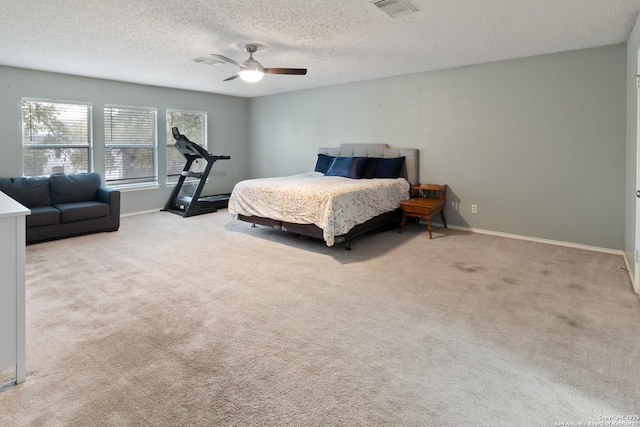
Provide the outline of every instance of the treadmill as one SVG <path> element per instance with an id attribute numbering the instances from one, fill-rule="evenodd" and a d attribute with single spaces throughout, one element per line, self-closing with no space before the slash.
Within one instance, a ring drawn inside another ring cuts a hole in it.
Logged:
<path id="1" fill-rule="evenodd" d="M 230 194 L 221 194 L 209 196 L 201 196 L 201 193 L 214 163 L 218 160 L 228 160 L 231 156 L 211 155 L 201 146 L 192 142 L 185 136 L 180 133 L 177 127 L 172 127 L 173 136 L 176 141 L 174 147 L 186 158 L 186 163 L 179 179 L 168 201 L 163 210 L 185 217 L 215 212 L 220 208 L 227 208 Z M 185 179 L 191 177 L 200 179 L 195 190 L 191 196 L 179 196 L 185 182 Z M 203 172 L 194 172 L 190 170 L 193 162 L 199 159 L 204 159 L 206 165 Z"/>

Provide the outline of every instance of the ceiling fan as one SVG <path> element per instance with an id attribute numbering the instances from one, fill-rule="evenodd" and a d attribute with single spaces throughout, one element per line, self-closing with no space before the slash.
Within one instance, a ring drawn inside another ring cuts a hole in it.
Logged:
<path id="1" fill-rule="evenodd" d="M 239 77 L 243 80 L 250 82 L 255 82 L 261 80 L 265 74 L 306 75 L 308 69 L 296 68 L 265 68 L 251 56 L 257 51 L 257 45 L 249 44 L 244 48 L 250 55 L 248 59 L 241 63 L 222 55 L 216 54 L 211 54 L 212 57 L 232 64 L 240 68 L 239 73 L 224 80 L 225 81 L 233 80 Z"/>

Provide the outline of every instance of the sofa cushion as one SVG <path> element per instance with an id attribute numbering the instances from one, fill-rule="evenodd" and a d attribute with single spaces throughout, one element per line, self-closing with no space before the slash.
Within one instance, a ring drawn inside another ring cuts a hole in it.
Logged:
<path id="1" fill-rule="evenodd" d="M 0 178 L 0 190 L 21 204 L 29 208 L 43 206 L 50 206 L 51 202 L 49 184 L 49 177 L 40 176 L 42 177 L 27 177 L 5 178 Z"/>
<path id="2" fill-rule="evenodd" d="M 54 207 L 48 206 L 42 206 L 38 207 L 34 207 L 30 208 L 31 214 L 26 217 L 26 228 L 35 227 L 58 224 L 60 223 L 60 211 Z"/>
<path id="3" fill-rule="evenodd" d="M 60 211 L 60 217 L 61 223 L 69 223 L 84 220 L 109 216 L 110 214 L 110 204 L 105 203 L 89 201 L 87 202 L 80 202 L 55 205 L 53 206 Z"/>
<path id="4" fill-rule="evenodd" d="M 94 200 L 97 189 L 101 184 L 101 176 L 97 173 L 82 173 L 80 174 L 67 174 L 51 175 L 49 182 L 51 193 L 51 200 L 53 205 L 90 201 Z"/>

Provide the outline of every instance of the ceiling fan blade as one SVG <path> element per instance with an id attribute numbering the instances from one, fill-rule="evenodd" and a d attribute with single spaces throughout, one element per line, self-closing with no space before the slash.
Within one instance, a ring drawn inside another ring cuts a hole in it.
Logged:
<path id="1" fill-rule="evenodd" d="M 307 71 L 307 69 L 294 68 L 265 68 L 265 73 L 268 74 L 276 74 L 297 75 L 306 75 Z"/>
<path id="2" fill-rule="evenodd" d="M 209 55 L 218 59 L 240 67 L 240 64 L 236 61 L 223 55 L 215 54 L 211 54 Z"/>
<path id="3" fill-rule="evenodd" d="M 235 74 L 237 75 L 234 75 L 228 78 L 223 80 L 224 81 L 228 81 L 233 80 L 239 77 L 239 74 Z"/>

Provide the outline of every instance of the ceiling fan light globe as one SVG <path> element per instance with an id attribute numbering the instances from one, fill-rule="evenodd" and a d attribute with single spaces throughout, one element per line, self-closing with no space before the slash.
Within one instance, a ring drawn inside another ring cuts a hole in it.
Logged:
<path id="1" fill-rule="evenodd" d="M 241 79 L 248 82 L 255 82 L 259 81 L 263 78 L 264 74 L 262 71 L 256 70 L 241 70 L 239 73 Z"/>

